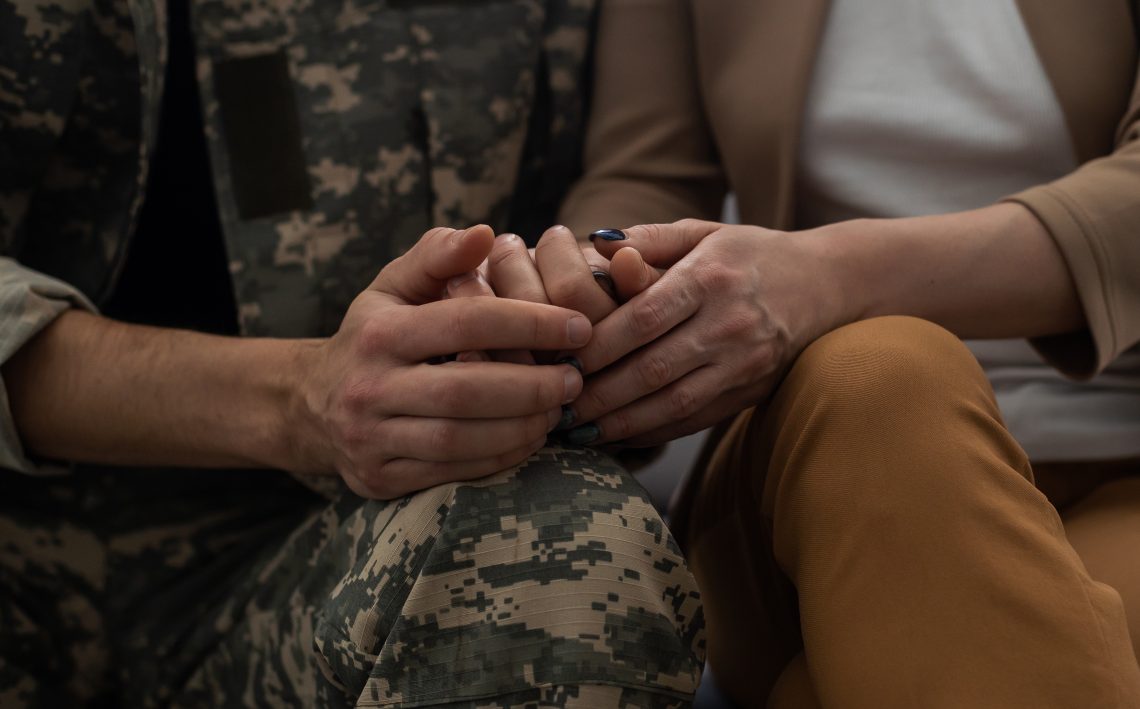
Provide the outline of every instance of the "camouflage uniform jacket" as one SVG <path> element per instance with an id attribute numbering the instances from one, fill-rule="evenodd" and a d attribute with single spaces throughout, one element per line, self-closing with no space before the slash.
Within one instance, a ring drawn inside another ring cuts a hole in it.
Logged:
<path id="1" fill-rule="evenodd" d="M 431 226 L 483 223 L 529 235 L 553 218 L 556 204 L 577 169 L 584 76 L 595 0 L 193 0 L 191 22 L 209 153 L 241 326 L 245 334 L 287 337 L 328 335 L 335 330 L 349 302 L 388 260 L 400 254 Z M 0 0 L 0 364 L 67 307 L 94 307 L 111 293 L 125 257 L 144 192 L 159 120 L 167 45 L 165 0 Z M 33 466 L 22 450 L 0 386 L 0 467 L 32 472 Z"/>

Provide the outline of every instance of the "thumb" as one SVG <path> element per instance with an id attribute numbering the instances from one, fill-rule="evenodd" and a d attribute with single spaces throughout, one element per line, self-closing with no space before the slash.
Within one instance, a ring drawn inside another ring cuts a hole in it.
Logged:
<path id="1" fill-rule="evenodd" d="M 722 227 L 720 223 L 689 219 L 668 224 L 652 224 L 629 227 L 623 230 L 605 229 L 594 232 L 589 237 L 596 249 L 604 256 L 611 259 L 621 248 L 630 247 L 637 249 L 648 264 L 661 268 L 668 268 L 688 254 L 702 240 Z"/>
<path id="2" fill-rule="evenodd" d="M 463 230 L 440 227 L 429 231 L 407 252 L 387 265 L 371 284 L 370 290 L 381 292 L 410 304 L 422 304 L 440 299 L 449 279 L 476 270 L 489 254 L 494 244 L 494 234 L 490 227 L 482 224 Z"/>
<path id="3" fill-rule="evenodd" d="M 620 249 L 611 259 L 609 273 L 620 302 L 625 303 L 646 289 L 658 280 L 664 272 L 646 264 L 636 248 L 625 247 Z"/>

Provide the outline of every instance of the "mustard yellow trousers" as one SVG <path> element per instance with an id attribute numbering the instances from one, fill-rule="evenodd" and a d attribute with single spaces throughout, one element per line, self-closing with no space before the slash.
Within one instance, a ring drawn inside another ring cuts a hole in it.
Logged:
<path id="1" fill-rule="evenodd" d="M 690 565 L 703 592 L 709 635 L 709 659 L 725 692 L 746 706 L 891 709 L 1139 708 L 1140 675 L 1131 638 L 1140 635 L 1140 462 L 1039 466 L 1036 477 L 1024 453 L 1004 427 L 989 384 L 973 356 L 955 336 L 925 321 L 894 317 L 866 321 L 833 331 L 805 350 L 767 406 L 742 413 L 716 447 L 706 469 L 684 495 L 675 531 L 685 539 Z"/>

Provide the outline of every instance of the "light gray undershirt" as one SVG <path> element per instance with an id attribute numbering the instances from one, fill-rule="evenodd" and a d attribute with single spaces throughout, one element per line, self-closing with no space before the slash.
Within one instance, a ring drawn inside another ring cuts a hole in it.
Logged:
<path id="1" fill-rule="evenodd" d="M 806 106 L 798 167 L 798 225 L 803 228 L 860 217 L 902 217 L 961 211 L 985 206 L 1020 190 L 1058 178 L 1078 166 L 1062 111 L 1013 0 L 833 0 Z M 1051 368 L 1022 339 L 968 342 L 992 381 L 1006 423 L 1033 461 L 1090 460 L 1140 456 L 1140 352 L 1127 353 L 1090 384 L 1071 383 Z"/>

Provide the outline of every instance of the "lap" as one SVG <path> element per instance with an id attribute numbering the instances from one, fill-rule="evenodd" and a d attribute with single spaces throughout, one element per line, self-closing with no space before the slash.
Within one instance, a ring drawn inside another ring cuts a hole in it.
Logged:
<path id="1" fill-rule="evenodd" d="M 1140 460 L 1133 463 L 1134 472 L 1131 476 L 1112 479 L 1101 484 L 1081 500 L 1062 510 L 1062 516 L 1068 541 L 1077 552 L 1092 578 L 1115 589 L 1123 601 L 1134 649 L 1140 657 L 1140 566 L 1137 562 L 1137 551 L 1140 547 Z"/>
<path id="2" fill-rule="evenodd" d="M 698 595 L 675 545 L 638 484 L 605 457 L 591 452 L 547 449 L 520 468 L 477 481 L 434 488 L 393 502 L 365 501 L 347 494 L 329 503 L 279 475 L 180 471 L 96 475 L 107 567 L 103 621 L 109 629 L 125 705 L 227 705 L 276 704 L 398 706 L 403 704 L 473 706 L 488 697 L 558 695 L 562 687 L 587 683 L 616 687 L 632 706 L 667 706 L 683 702 L 699 678 L 702 630 Z"/>
<path id="3" fill-rule="evenodd" d="M 101 604 L 106 559 L 100 541 L 86 523 L 85 499 L 61 478 L 34 479 L 0 471 L 0 598 L 0 706 L 59 706 L 96 700 L 106 693 L 109 662 Z"/>

